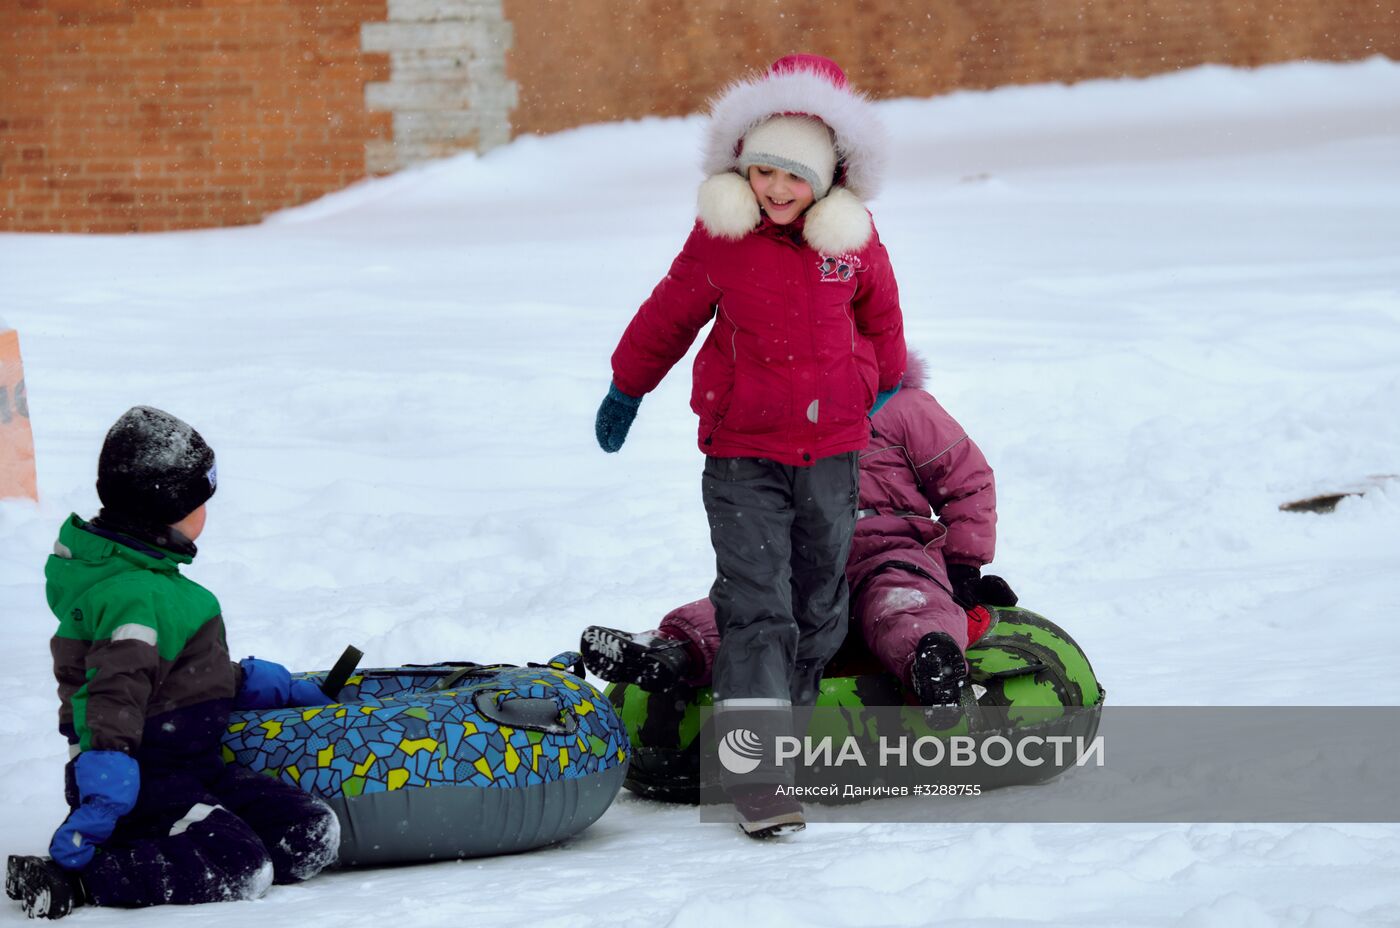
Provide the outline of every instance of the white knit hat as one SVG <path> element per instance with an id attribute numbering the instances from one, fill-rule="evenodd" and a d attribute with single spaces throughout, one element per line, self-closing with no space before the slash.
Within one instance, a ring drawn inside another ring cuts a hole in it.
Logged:
<path id="1" fill-rule="evenodd" d="M 815 117 L 781 115 L 771 118 L 752 129 L 744 136 L 737 167 L 744 176 L 752 165 L 766 165 L 780 169 L 802 178 L 810 185 L 817 201 L 826 196 L 832 186 L 837 160 L 830 129 Z"/>

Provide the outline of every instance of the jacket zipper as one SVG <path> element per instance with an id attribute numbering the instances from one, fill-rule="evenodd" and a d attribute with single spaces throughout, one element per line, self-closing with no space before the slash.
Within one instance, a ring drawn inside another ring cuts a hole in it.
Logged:
<path id="1" fill-rule="evenodd" d="M 818 422 L 822 413 L 820 406 L 820 392 L 816 377 L 817 359 L 817 340 L 815 330 L 816 314 L 814 310 L 816 304 L 814 287 L 805 258 L 806 249 L 794 242 L 799 277 L 805 291 L 806 327 L 809 337 L 809 363 L 812 368 L 814 390 L 817 394 L 817 421 L 813 421 L 805 415 L 806 406 L 802 406 L 794 396 L 793 411 L 801 410 L 810 438 L 809 443 L 814 453 L 818 447 L 819 429 Z M 795 379 L 793 386 L 794 391 L 797 385 Z M 811 461 L 811 455 L 806 458 Z"/>

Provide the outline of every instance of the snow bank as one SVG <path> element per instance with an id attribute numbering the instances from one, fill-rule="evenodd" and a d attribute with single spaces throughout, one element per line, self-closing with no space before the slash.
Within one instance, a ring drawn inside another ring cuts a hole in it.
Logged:
<path id="1" fill-rule="evenodd" d="M 138 403 L 179 410 L 217 450 L 221 483 L 191 575 L 220 595 L 234 651 L 323 668 L 350 642 L 377 664 L 446 659 L 537 661 L 573 644 L 584 624 L 652 628 L 669 607 L 703 594 L 712 571 L 684 364 L 647 398 L 623 452 L 605 456 L 593 445 L 592 417 L 609 381 L 607 358 L 626 321 L 668 266 L 691 224 L 701 123 L 696 117 L 588 127 L 367 182 L 251 228 L 126 237 L 7 235 L 0 313 L 22 329 L 43 503 L 0 503 L 1 787 L 11 851 L 41 851 L 64 810 L 41 566 L 64 515 L 95 512 L 94 470 L 102 434 L 120 412 Z M 928 357 L 930 386 L 984 447 L 1000 478 L 1001 528 L 997 568 L 1024 598 L 1081 640 L 1116 704 L 1394 704 L 1392 654 L 1400 649 L 1400 489 L 1386 484 L 1324 516 L 1280 513 L 1277 504 L 1313 489 L 1400 469 L 1400 107 L 1400 64 L 1376 59 L 1347 65 L 1297 64 L 1246 71 L 1207 68 L 1149 80 L 1015 88 L 881 104 L 897 141 L 889 187 L 873 208 L 900 282 L 910 340 Z M 515 918 L 525 897 L 536 919 L 645 926 L 734 920 L 813 924 L 1344 925 L 1400 922 L 1400 830 L 1393 826 L 823 826 L 786 845 L 760 847 L 687 811 L 624 796 L 600 823 L 564 848 L 499 860 L 336 875 L 272 893 L 255 911 L 276 919 L 402 919 L 429 926 Z M 207 925 L 246 921 L 246 905 L 200 909 Z M 92 925 L 130 916 L 93 911 Z M 143 924 L 190 913 L 143 913 Z"/>

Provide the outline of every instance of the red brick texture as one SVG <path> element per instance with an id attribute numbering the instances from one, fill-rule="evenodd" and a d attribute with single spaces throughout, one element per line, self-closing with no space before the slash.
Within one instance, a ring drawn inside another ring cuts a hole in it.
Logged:
<path id="1" fill-rule="evenodd" d="M 0 230 L 126 232 L 216 226 L 254 222 L 273 210 L 313 199 L 365 176 L 365 141 L 390 135 L 389 116 L 365 111 L 364 82 L 387 77 L 388 57 L 360 53 L 360 23 L 386 18 L 384 0 L 5 0 L 0 3 Z"/>
<path id="2" fill-rule="evenodd" d="M 1350 60 L 1379 54 L 1400 59 L 1400 0 L 859 0 L 502 0 L 516 37 L 508 58 L 510 75 L 519 85 L 519 105 L 512 119 L 514 132 L 547 132 L 591 122 L 694 112 L 730 79 L 796 50 L 828 55 L 842 64 L 856 86 L 877 97 L 928 96 L 953 89 L 1122 76 L 1143 76 L 1209 63 L 1250 66 L 1295 59 Z"/>
<path id="3" fill-rule="evenodd" d="M 366 175 L 365 144 L 392 138 L 392 116 L 365 109 L 364 84 L 389 79 L 388 57 L 360 52 L 360 25 L 386 20 L 388 0 L 0 0 L 0 230 L 125 232 L 254 223 L 269 212 L 316 198 Z M 840 60 L 857 86 L 878 97 L 931 95 L 954 88 L 1151 74 L 1206 63 L 1253 65 L 1301 58 L 1343 60 L 1381 54 L 1400 59 L 1400 0 L 862 0 L 501 0 L 515 36 L 507 68 L 519 87 L 519 104 L 511 117 L 513 134 L 547 132 L 592 122 L 695 111 L 730 78 L 796 49 Z"/>

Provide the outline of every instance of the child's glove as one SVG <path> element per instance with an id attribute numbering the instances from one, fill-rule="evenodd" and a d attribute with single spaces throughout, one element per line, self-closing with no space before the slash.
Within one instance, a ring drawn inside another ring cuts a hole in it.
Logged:
<path id="1" fill-rule="evenodd" d="M 887 401 L 893 397 L 901 389 L 902 381 L 889 390 L 878 392 L 875 402 L 870 411 L 869 415 L 873 417 Z"/>
<path id="2" fill-rule="evenodd" d="M 952 595 L 955 602 L 964 609 L 971 609 L 980 604 L 1002 607 L 1011 607 L 1016 605 L 1018 598 L 1003 578 L 993 575 L 982 577 L 979 568 L 973 565 L 958 563 L 948 563 L 947 572 L 952 589 Z"/>
<path id="3" fill-rule="evenodd" d="M 80 753 L 74 762 L 73 772 L 80 802 L 54 834 L 49 851 L 54 861 L 67 870 L 80 870 L 90 863 L 98 846 L 110 838 L 120 817 L 130 812 L 136 802 L 140 785 L 140 773 L 138 763 L 123 751 L 91 750 Z"/>
<path id="4" fill-rule="evenodd" d="M 598 411 L 595 423 L 595 431 L 598 443 L 603 450 L 610 453 L 618 451 L 622 446 L 639 407 L 642 398 L 628 395 L 620 391 L 615 384 L 610 384 L 609 390 Z"/>
<path id="5" fill-rule="evenodd" d="M 256 710 L 285 707 L 288 703 L 291 684 L 290 673 L 286 667 L 275 662 L 249 657 L 240 661 L 239 665 L 243 672 L 242 684 L 235 698 L 235 709 L 250 709 Z"/>
<path id="6" fill-rule="evenodd" d="M 290 707 L 319 706 L 331 704 L 334 700 L 327 696 L 317 683 L 309 679 L 296 679 L 291 681 L 288 699 L 286 705 Z"/>
<path id="7" fill-rule="evenodd" d="M 275 662 L 249 657 L 239 662 L 243 672 L 243 683 L 235 699 L 235 708 L 259 710 L 295 706 L 328 705 L 331 701 L 314 681 L 303 679 L 293 680 L 287 668 Z"/>

